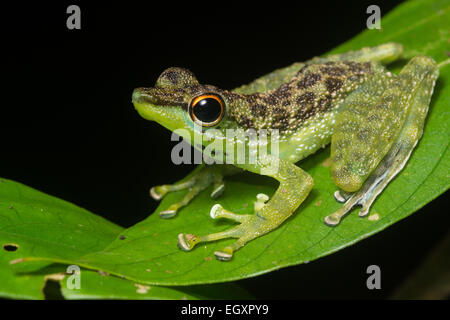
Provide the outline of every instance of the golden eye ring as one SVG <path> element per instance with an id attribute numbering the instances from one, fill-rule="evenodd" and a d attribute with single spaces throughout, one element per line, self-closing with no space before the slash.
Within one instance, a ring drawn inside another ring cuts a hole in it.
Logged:
<path id="1" fill-rule="evenodd" d="M 219 95 L 212 93 L 208 93 L 197 96 L 193 99 L 189 106 L 189 114 L 191 118 L 195 123 L 204 127 L 209 127 L 217 125 L 222 119 L 224 115 L 225 109 L 225 105 L 223 99 Z"/>

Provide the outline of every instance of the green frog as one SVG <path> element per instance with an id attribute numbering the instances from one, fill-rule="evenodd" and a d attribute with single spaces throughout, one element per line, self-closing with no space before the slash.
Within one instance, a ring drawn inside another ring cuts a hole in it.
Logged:
<path id="1" fill-rule="evenodd" d="M 209 165 L 202 164 L 189 179 L 174 184 L 152 187 L 149 193 L 158 201 L 170 192 L 188 189 L 184 198 L 159 213 L 162 218 L 172 218 L 197 195 L 212 185 L 211 197 L 218 198 L 224 190 L 224 177 L 245 170 L 274 178 L 280 183 L 272 197 L 258 193 L 253 215 L 236 214 L 217 204 L 210 209 L 212 219 L 223 218 L 229 219 L 239 224 L 223 232 L 201 235 L 180 233 L 178 237 L 178 247 L 187 252 L 200 243 L 235 237 L 235 242 L 213 253 L 221 261 L 229 261 L 235 252 L 248 242 L 272 231 L 292 215 L 314 187 L 312 176 L 294 164 L 331 143 L 331 177 L 338 188 L 334 195 L 337 201 L 345 203 L 340 209 L 323 218 L 326 225 L 335 226 L 354 206 L 361 206 L 359 216 L 366 216 L 376 198 L 405 165 L 422 134 L 426 116 L 438 72 L 437 64 L 430 57 L 418 56 L 410 60 L 398 74 L 392 74 L 383 65 L 398 59 L 403 51 L 402 44 L 386 43 L 378 46 L 324 57 L 317 57 L 305 62 L 298 62 L 261 77 L 251 83 L 232 90 L 224 90 L 212 85 L 200 84 L 192 72 L 182 68 L 169 68 L 161 74 L 152 88 L 136 88 L 131 98 L 137 111 L 143 118 L 157 122 L 178 135 L 204 154 L 208 151 Z M 266 138 L 253 139 L 255 132 Z"/>

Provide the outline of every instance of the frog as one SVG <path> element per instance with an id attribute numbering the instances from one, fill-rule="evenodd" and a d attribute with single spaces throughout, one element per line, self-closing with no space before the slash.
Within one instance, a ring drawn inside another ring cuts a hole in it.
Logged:
<path id="1" fill-rule="evenodd" d="M 338 210 L 324 217 L 324 224 L 335 228 L 344 216 L 357 206 L 361 207 L 359 217 L 367 216 L 374 201 L 405 166 L 422 135 L 434 87 L 439 74 L 435 60 L 426 56 L 416 56 L 409 60 L 397 75 L 386 69 L 388 64 L 401 58 L 404 51 L 402 43 L 384 43 L 376 46 L 313 58 L 304 62 L 295 62 L 232 90 L 225 90 L 213 85 L 201 84 L 190 70 L 174 66 L 163 71 L 153 87 L 137 87 L 132 94 L 132 102 L 139 115 L 147 120 L 154 121 L 180 136 L 195 149 L 203 153 L 209 148 L 216 160 L 199 166 L 189 178 L 172 184 L 155 186 L 150 189 L 151 197 L 158 201 L 171 192 L 186 190 L 183 198 L 159 212 L 160 218 L 173 218 L 199 194 L 210 187 L 213 200 L 219 198 L 225 190 L 225 177 L 245 171 L 270 177 L 278 181 L 279 185 L 273 195 L 257 194 L 253 214 L 240 214 L 230 211 L 217 202 L 208 212 L 212 219 L 228 219 L 237 224 L 223 231 L 209 234 L 183 233 L 178 234 L 178 248 L 188 252 L 201 243 L 233 238 L 234 242 L 213 253 L 219 261 L 230 261 L 236 252 L 250 241 L 263 236 L 277 228 L 289 218 L 307 198 L 314 185 L 313 178 L 296 163 L 330 144 L 330 176 L 337 188 L 334 198 L 343 204 Z M 251 140 L 249 135 L 239 137 L 226 135 L 227 130 L 244 132 L 257 131 L 265 132 L 267 139 Z M 270 148 L 249 162 L 249 157 L 254 147 L 263 145 Z M 234 150 L 245 150 L 239 162 Z"/>

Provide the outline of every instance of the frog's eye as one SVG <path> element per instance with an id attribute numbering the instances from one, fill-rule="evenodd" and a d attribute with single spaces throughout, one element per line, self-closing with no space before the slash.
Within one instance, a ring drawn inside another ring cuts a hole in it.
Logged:
<path id="1" fill-rule="evenodd" d="M 202 126 L 213 126 L 220 122 L 223 117 L 224 113 L 224 103 L 221 97 L 215 94 L 203 94 L 193 99 L 189 107 L 189 112 L 190 116 L 194 122 Z"/>

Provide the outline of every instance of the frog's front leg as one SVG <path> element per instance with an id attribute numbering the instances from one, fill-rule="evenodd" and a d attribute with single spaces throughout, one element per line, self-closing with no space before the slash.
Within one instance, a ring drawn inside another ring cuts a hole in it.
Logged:
<path id="1" fill-rule="evenodd" d="M 240 224 L 226 231 L 207 235 L 180 234 L 178 238 L 178 244 L 179 248 L 186 251 L 190 250 L 199 243 L 204 242 L 213 241 L 226 238 L 238 238 L 233 244 L 215 252 L 215 257 L 220 260 L 226 261 L 231 259 L 234 252 L 243 246 L 248 242 L 269 232 L 277 227 L 291 215 L 305 199 L 309 193 L 313 185 L 313 181 L 310 175 L 290 162 L 271 157 L 268 160 L 260 161 L 259 165 L 246 167 L 246 169 L 266 175 L 270 176 L 278 180 L 280 184 L 277 190 L 271 199 L 266 203 L 268 197 L 262 194 L 257 195 L 258 200 L 255 205 L 255 214 L 251 215 L 242 215 L 236 214 L 225 209 L 218 205 L 212 207 L 210 214 L 213 219 L 218 218 L 226 218 L 237 222 Z M 278 168 L 275 170 L 270 170 L 269 168 Z M 264 165 L 260 164 L 264 161 Z"/>
<path id="2" fill-rule="evenodd" d="M 369 212 L 371 206 L 376 198 L 388 184 L 404 167 L 422 134 L 424 123 L 435 82 L 438 76 L 438 69 L 435 63 L 431 58 L 421 56 L 413 59 L 407 64 L 398 76 L 388 81 L 380 79 L 375 79 L 363 85 L 359 91 L 354 93 L 348 97 L 344 104 L 343 110 L 336 120 L 335 134 L 332 139 L 331 156 L 333 161 L 332 174 L 334 181 L 344 192 L 337 192 L 335 196 L 338 201 L 345 202 L 344 206 L 334 213 L 325 218 L 325 223 L 332 226 L 338 224 L 343 216 L 351 210 L 355 205 L 362 205 L 359 216 L 366 216 Z"/>
<path id="3" fill-rule="evenodd" d="M 171 204 L 167 209 L 160 212 L 159 214 L 161 218 L 173 218 L 181 208 L 185 206 L 196 196 L 212 184 L 213 184 L 213 190 L 211 193 L 211 198 L 217 198 L 224 192 L 224 186 L 223 177 L 241 171 L 240 169 L 229 165 L 202 165 L 196 169 L 191 178 L 187 180 L 168 185 L 155 186 L 150 189 L 150 194 L 153 199 L 160 200 L 169 192 L 184 190 L 189 188 L 189 190 L 180 202 Z"/>

